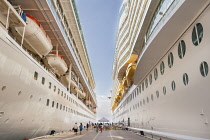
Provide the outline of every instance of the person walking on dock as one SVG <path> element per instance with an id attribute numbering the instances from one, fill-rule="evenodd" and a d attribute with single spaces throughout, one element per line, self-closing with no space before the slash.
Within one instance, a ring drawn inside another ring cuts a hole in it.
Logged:
<path id="1" fill-rule="evenodd" d="M 80 134 L 83 134 L 81 133 L 83 129 L 83 126 L 81 122 L 79 127 L 80 131 Z"/>
<path id="2" fill-rule="evenodd" d="M 73 128 L 74 131 L 77 136 L 78 128 L 77 123 L 76 122 Z"/>
<path id="3" fill-rule="evenodd" d="M 102 134 L 103 127 L 103 124 L 101 122 L 100 126 L 100 130 Z"/>
<path id="4" fill-rule="evenodd" d="M 86 128 L 88 132 L 88 130 L 89 124 L 87 122 Z"/>

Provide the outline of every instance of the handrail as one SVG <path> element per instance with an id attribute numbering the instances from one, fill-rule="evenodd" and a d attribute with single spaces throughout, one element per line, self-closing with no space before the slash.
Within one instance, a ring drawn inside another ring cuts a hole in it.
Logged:
<path id="1" fill-rule="evenodd" d="M 177 139 L 190 140 L 209 140 L 207 139 L 197 137 L 193 137 L 184 135 L 169 133 L 157 131 L 145 129 L 131 127 L 127 127 L 128 129 L 136 131 L 142 131 L 146 133 L 153 134 L 153 135 L 165 137 L 175 139 L 173 138 Z"/>

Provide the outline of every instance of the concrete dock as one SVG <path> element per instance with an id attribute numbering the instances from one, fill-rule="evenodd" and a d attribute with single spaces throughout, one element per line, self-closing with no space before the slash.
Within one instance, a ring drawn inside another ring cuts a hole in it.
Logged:
<path id="1" fill-rule="evenodd" d="M 122 139 L 127 140 L 149 140 L 145 138 L 134 133 L 130 131 L 122 130 L 105 130 L 101 132 L 103 133 L 99 132 L 98 133 L 94 130 L 83 130 L 81 136 L 78 132 L 77 136 L 74 132 L 66 132 L 49 136 L 36 138 L 30 140 L 118 140 Z"/>

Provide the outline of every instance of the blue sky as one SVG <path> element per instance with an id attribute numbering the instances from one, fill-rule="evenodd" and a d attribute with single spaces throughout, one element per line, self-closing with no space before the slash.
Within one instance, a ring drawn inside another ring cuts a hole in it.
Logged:
<path id="1" fill-rule="evenodd" d="M 123 0 L 76 0 L 77 9 L 79 14 L 80 21 L 84 35 L 85 40 L 92 69 L 96 85 L 95 92 L 97 96 L 98 104 L 97 116 L 97 120 L 103 118 L 101 117 L 106 117 L 107 119 L 111 119 L 111 105 L 110 100 L 106 97 L 110 96 L 110 91 L 112 87 L 112 69 L 114 53 L 116 36 L 118 23 L 118 17 L 119 9 Z"/>

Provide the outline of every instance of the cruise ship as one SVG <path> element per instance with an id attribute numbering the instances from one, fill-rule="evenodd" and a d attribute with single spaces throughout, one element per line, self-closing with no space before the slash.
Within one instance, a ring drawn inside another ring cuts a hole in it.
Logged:
<path id="1" fill-rule="evenodd" d="M 115 54 L 113 64 L 113 86 L 111 92 L 111 100 L 113 116 L 113 122 L 121 124 L 132 130 L 135 130 L 151 139 L 162 140 L 171 139 L 205 140 L 210 138 L 210 93 L 210 74 L 208 74 L 210 61 L 209 53 L 210 51 L 210 26 L 210 0 L 124 0 L 119 11 L 119 22 L 116 40 Z"/>
<path id="2" fill-rule="evenodd" d="M 59 132 L 65 132 L 71 130 L 75 123 L 88 123 L 96 121 L 96 111 L 97 105 L 96 96 L 94 92 L 95 84 L 93 75 L 79 18 L 76 5 L 75 0 L 0 0 L 0 78 L 0 140 L 17 140 L 28 139 L 49 134 L 54 131 Z"/>

